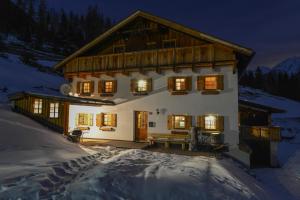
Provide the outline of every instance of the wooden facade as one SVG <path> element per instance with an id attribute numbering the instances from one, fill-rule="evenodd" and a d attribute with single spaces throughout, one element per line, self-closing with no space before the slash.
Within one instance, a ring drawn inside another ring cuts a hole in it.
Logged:
<path id="1" fill-rule="evenodd" d="M 24 97 L 17 99 L 14 100 L 14 105 L 13 110 L 14 110 L 28 116 L 52 129 L 61 133 L 65 133 L 67 132 L 68 122 L 68 111 L 69 103 L 61 100 L 53 99 L 46 97 L 27 95 L 24 96 Z M 49 114 L 50 110 L 50 103 L 59 103 L 58 113 L 58 117 L 56 118 L 50 118 Z M 42 101 L 42 112 L 39 114 L 35 114 L 34 111 L 34 100 L 36 99 L 41 99 Z"/>

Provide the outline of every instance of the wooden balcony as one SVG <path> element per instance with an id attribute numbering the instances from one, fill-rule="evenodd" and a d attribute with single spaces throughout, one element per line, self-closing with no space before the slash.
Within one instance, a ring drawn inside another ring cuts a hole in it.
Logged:
<path id="1" fill-rule="evenodd" d="M 240 135 L 243 139 L 260 140 L 281 141 L 281 134 L 280 127 L 273 127 L 257 126 L 240 126 Z"/>
<path id="2" fill-rule="evenodd" d="M 212 45 L 199 46 L 178 48 L 173 48 L 150 50 L 112 54 L 108 54 L 95 56 L 88 56 L 75 58 L 66 64 L 65 73 L 92 72 L 105 72 L 134 71 L 158 70 L 166 68 L 187 67 L 197 67 L 202 66 L 211 67 L 221 65 L 235 65 L 236 61 L 235 58 L 235 54 L 231 51 L 216 48 Z"/>

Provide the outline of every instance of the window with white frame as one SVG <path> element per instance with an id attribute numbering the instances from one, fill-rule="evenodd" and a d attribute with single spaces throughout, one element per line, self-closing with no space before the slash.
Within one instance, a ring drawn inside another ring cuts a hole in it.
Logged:
<path id="1" fill-rule="evenodd" d="M 50 103 L 49 117 L 52 118 L 58 118 L 59 116 L 59 103 L 57 102 L 55 103 Z"/>
<path id="2" fill-rule="evenodd" d="M 33 109 L 34 107 L 33 111 L 34 109 L 34 114 L 41 114 L 42 112 L 42 108 L 43 100 L 41 99 L 34 99 Z"/>

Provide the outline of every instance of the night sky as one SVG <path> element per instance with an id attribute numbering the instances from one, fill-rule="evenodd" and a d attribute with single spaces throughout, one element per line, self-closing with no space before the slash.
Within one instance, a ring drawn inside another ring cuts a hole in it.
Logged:
<path id="1" fill-rule="evenodd" d="M 84 13 L 89 5 L 97 4 L 106 15 L 116 21 L 123 19 L 137 10 L 141 10 L 149 12 L 155 15 L 163 17 L 198 30 L 253 49 L 257 53 L 249 67 L 260 66 L 272 66 L 286 58 L 294 56 L 300 56 L 300 0 L 168 0 L 73 0 L 48 0 L 48 6 L 58 9 L 62 8 Z"/>

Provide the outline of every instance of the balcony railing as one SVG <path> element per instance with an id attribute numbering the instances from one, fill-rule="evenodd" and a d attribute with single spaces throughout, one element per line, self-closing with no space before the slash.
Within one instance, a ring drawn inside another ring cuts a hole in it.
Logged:
<path id="1" fill-rule="evenodd" d="M 281 139 L 281 134 L 280 127 L 276 127 L 272 126 L 273 127 L 257 126 L 240 126 L 240 136 L 244 139 L 264 140 L 276 141 L 280 141 Z"/>
<path id="2" fill-rule="evenodd" d="M 220 58 L 216 58 L 215 53 L 215 49 L 213 45 L 204 45 L 200 46 L 176 48 L 161 49 L 119 53 L 94 56 L 79 57 L 72 60 L 66 65 L 65 72 L 101 72 L 126 70 L 139 68 L 141 70 L 148 68 L 162 67 L 169 66 L 176 66 L 190 64 L 195 64 L 200 63 L 203 65 L 209 65 L 218 61 L 235 61 L 235 55 L 231 52 L 226 52 L 222 54 L 218 54 Z"/>

